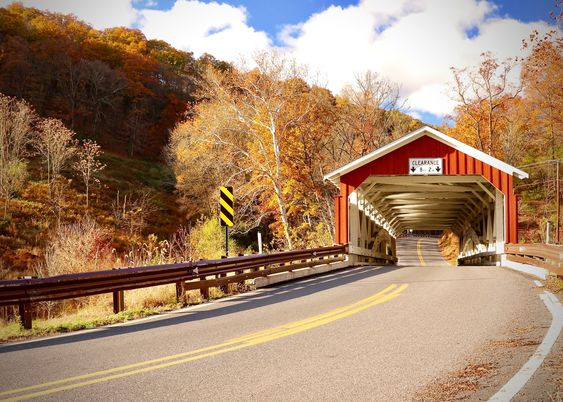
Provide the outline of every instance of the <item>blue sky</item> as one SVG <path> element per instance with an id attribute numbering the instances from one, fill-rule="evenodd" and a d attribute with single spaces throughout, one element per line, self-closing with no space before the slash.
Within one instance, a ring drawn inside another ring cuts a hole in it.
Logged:
<path id="1" fill-rule="evenodd" d="M 297 24 L 308 19 L 313 14 L 326 9 L 330 6 L 334 5 L 346 7 L 357 3 L 357 1 L 351 0 L 342 1 L 310 0 L 239 0 L 233 1 L 227 0 L 226 2 L 232 5 L 245 7 L 248 12 L 248 23 L 256 29 L 267 32 L 274 40 L 276 35 L 285 25 L 292 24 Z M 176 0 L 161 0 L 156 2 L 151 8 L 160 9 L 170 9 Z M 213 2 L 205 0 L 206 4 Z"/>
<path id="2" fill-rule="evenodd" d="M 140 28 L 147 37 L 165 40 L 177 48 L 193 52 L 196 57 L 208 52 L 220 59 L 238 63 L 245 59 L 250 67 L 254 52 L 276 49 L 308 66 L 315 83 L 325 85 L 337 95 L 345 86 L 353 84 L 356 76 L 370 70 L 400 85 L 402 96 L 409 106 L 405 111 L 429 123 L 440 124 L 456 105 L 451 91 L 452 81 L 451 67 L 477 66 L 482 52 L 490 52 L 500 60 L 526 56 L 520 44 L 534 29 L 544 33 L 555 27 L 548 11 L 555 11 L 555 0 L 265 0 L 227 0 L 215 2 L 204 0 L 20 0 L 26 5 L 57 12 L 72 13 L 99 29 L 115 26 L 126 26 Z M 510 77 L 514 85 L 518 80 L 518 67 Z M 14 0 L 0 0 L 0 6 L 8 4 Z"/>
<path id="3" fill-rule="evenodd" d="M 226 0 L 225 2 L 238 7 L 245 7 L 248 13 L 248 24 L 258 30 L 266 32 L 274 42 L 278 44 L 277 34 L 288 24 L 292 25 L 305 21 L 312 15 L 327 9 L 331 5 L 345 7 L 357 4 L 356 0 L 337 0 L 333 1 L 325 0 Z M 555 10 L 555 0 L 495 0 L 494 3 L 499 7 L 491 15 L 502 17 L 508 16 L 524 22 L 532 22 L 542 20 L 550 23 L 549 12 Z M 153 0 L 151 8 L 163 10 L 171 9 L 176 0 Z M 204 0 L 205 3 L 211 3 L 211 0 Z"/>
<path id="4" fill-rule="evenodd" d="M 324 10 L 333 5 L 345 7 L 351 5 L 357 4 L 357 1 L 351 0 L 344 1 L 340 0 L 331 1 L 323 0 L 237 0 L 230 1 L 224 1 L 235 6 L 243 6 L 248 10 L 249 16 L 248 23 L 257 29 L 265 31 L 274 36 L 286 24 L 296 24 L 307 19 L 313 14 Z M 549 21 L 549 12 L 555 10 L 554 0 L 501 0 L 493 2 L 500 8 L 495 14 L 501 16 L 510 16 L 526 22 L 542 20 Z M 158 0 L 149 8 L 162 9 L 171 9 L 176 0 Z M 205 0 L 206 4 L 212 2 Z"/>

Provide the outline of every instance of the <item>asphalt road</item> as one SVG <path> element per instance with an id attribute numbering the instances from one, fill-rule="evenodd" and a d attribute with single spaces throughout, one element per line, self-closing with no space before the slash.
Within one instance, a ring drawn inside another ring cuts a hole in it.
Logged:
<path id="1" fill-rule="evenodd" d="M 269 288 L 143 320 L 70 335 L 17 344 L 0 346 L 0 399 L 15 398 L 57 401 L 116 400 L 130 401 L 219 400 L 382 400 L 445 399 L 430 386 L 448 380 L 450 376 L 476 361 L 491 364 L 494 369 L 474 387 L 466 387 L 465 397 L 472 400 L 489 398 L 513 375 L 532 354 L 551 322 L 551 316 L 538 296 L 541 291 L 529 278 L 505 269 L 493 267 L 450 267 L 440 258 L 434 239 L 411 238 L 399 241 L 400 259 L 398 267 L 363 267 Z M 552 380 L 551 373 L 544 369 L 516 399 L 543 399 L 547 388 L 542 385 Z M 527 340 L 519 346 L 502 346 L 513 339 Z"/>

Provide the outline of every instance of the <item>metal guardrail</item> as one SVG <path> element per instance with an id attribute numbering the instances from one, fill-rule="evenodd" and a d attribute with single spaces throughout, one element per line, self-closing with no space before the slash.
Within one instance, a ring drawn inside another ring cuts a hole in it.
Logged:
<path id="1" fill-rule="evenodd" d="M 543 244 L 505 244 L 505 254 L 510 261 L 532 265 L 547 269 L 559 276 L 563 276 L 563 246 L 559 245 Z"/>
<path id="2" fill-rule="evenodd" d="M 192 289 L 200 289 L 204 297 L 208 297 L 208 287 L 221 286 L 275 273 L 346 260 L 347 246 L 340 245 L 313 249 L 288 251 L 270 254 L 251 255 L 215 260 L 204 260 L 196 262 L 151 266 L 121 268 L 101 271 L 62 275 L 50 277 L 0 281 L 0 306 L 18 305 L 22 326 L 27 329 L 31 329 L 31 303 L 60 300 L 109 293 L 113 293 L 114 313 L 124 310 L 124 302 L 123 291 L 147 287 L 176 283 L 176 295 L 178 299 L 185 297 L 185 291 Z"/>

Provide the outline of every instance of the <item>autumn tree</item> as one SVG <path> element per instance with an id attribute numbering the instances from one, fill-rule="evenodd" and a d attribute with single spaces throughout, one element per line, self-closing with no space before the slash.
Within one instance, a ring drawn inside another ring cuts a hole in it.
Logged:
<path id="1" fill-rule="evenodd" d="M 476 67 L 452 68 L 454 79 L 454 99 L 459 102 L 455 112 L 456 125 L 449 133 L 459 138 L 483 151 L 495 156 L 500 156 L 499 143 L 501 128 L 504 122 L 502 111 L 507 109 L 507 105 L 521 93 L 521 87 L 512 85 L 509 79 L 509 74 L 515 65 L 513 61 L 509 59 L 501 63 L 489 53 L 483 53 L 481 63 Z"/>
<path id="2" fill-rule="evenodd" d="M 77 150 L 78 160 L 73 165 L 74 170 L 81 176 L 85 186 L 86 206 L 87 210 L 89 206 L 89 193 L 90 185 L 99 181 L 95 175 L 107 166 L 98 160 L 102 153 L 99 146 L 95 141 L 89 140 L 85 140 Z"/>
<path id="3" fill-rule="evenodd" d="M 324 175 L 334 168 L 335 162 L 326 150 L 331 147 L 335 139 L 329 134 L 338 117 L 335 98 L 327 89 L 315 86 L 309 88 L 304 87 L 299 98 L 289 106 L 293 109 L 292 114 L 301 114 L 305 109 L 309 109 L 308 113 L 304 114 L 299 123 L 291 129 L 291 134 L 284 143 L 282 147 L 285 156 L 283 162 L 285 179 L 283 191 L 286 195 L 289 207 L 288 212 L 292 236 L 296 247 L 311 247 L 331 244 L 334 231 L 334 197 L 337 191 L 332 184 L 324 182 Z"/>
<path id="4" fill-rule="evenodd" d="M 189 132 L 190 142 L 204 143 L 211 148 L 222 148 L 228 157 L 227 161 L 236 161 L 236 164 L 229 162 L 231 176 L 224 177 L 225 181 L 234 176 L 245 177 L 245 182 L 252 183 L 248 192 L 254 203 L 259 202 L 262 210 L 275 215 L 276 221 L 272 227 L 287 248 L 293 248 L 293 242 L 288 214 L 287 195 L 284 191 L 284 183 L 287 178 L 284 168 L 284 155 L 282 148 L 301 121 L 311 110 L 311 102 L 305 102 L 299 110 L 290 108 L 291 103 L 297 102 L 303 91 L 308 86 L 303 82 L 304 70 L 293 61 L 275 53 L 262 53 L 256 55 L 253 61 L 257 67 L 244 72 L 208 70 L 203 94 L 208 100 L 207 105 L 198 108 L 198 115 L 193 122 L 184 123 L 189 127 L 174 131 L 173 136 L 181 136 L 180 131 Z M 177 162 L 187 151 L 185 146 L 180 145 L 174 151 Z M 176 167 L 177 177 L 182 180 L 183 171 L 178 170 L 178 163 Z M 176 138 L 173 143 L 180 144 L 183 140 Z"/>
<path id="5" fill-rule="evenodd" d="M 74 130 L 76 122 L 76 117 L 80 102 L 84 100 L 85 95 L 84 91 L 85 77 L 85 71 L 84 62 L 81 60 L 74 60 L 71 56 L 67 56 L 63 62 L 64 67 L 59 71 L 58 80 L 58 84 L 66 102 L 69 110 L 69 121 L 70 129 Z"/>
<path id="6" fill-rule="evenodd" d="M 354 84 L 347 86 L 342 90 L 341 99 L 339 100 L 340 116 L 334 127 L 335 142 L 334 140 L 335 151 L 341 154 L 334 159 L 347 162 L 366 154 L 380 147 L 406 132 L 394 133 L 397 115 L 392 112 L 400 109 L 405 105 L 400 100 L 400 86 L 370 70 L 363 74 L 356 76 Z"/>
<path id="7" fill-rule="evenodd" d="M 190 52 L 181 51 L 162 41 L 148 40 L 140 30 L 122 27 L 99 31 L 73 16 L 47 12 L 14 3 L 0 9 L 0 92 L 27 100 L 40 115 L 59 119 L 82 137 L 95 139 L 102 147 L 140 157 L 160 158 L 170 131 L 183 116 L 187 104 L 196 101 L 197 80 L 204 68 L 206 61 L 198 62 Z M 218 66 L 223 63 L 211 58 L 210 63 Z"/>
<path id="8" fill-rule="evenodd" d="M 119 100 L 122 93 L 126 86 L 126 82 L 119 74 L 114 71 L 106 64 L 97 60 L 84 62 L 85 76 L 85 85 L 87 93 L 87 97 L 92 115 L 92 128 L 94 136 L 99 136 L 99 128 L 106 118 L 108 110 L 113 110 Z"/>
<path id="9" fill-rule="evenodd" d="M 147 218 L 157 210 L 154 204 L 154 195 L 150 190 L 144 189 L 126 193 L 122 197 L 118 191 L 116 197 L 112 204 L 112 210 L 116 227 L 127 229 L 131 235 L 140 234 L 141 230 L 145 227 Z"/>
<path id="10" fill-rule="evenodd" d="M 209 133 L 216 130 L 220 130 L 223 123 L 223 116 L 218 113 L 219 107 L 213 103 L 206 102 L 197 106 L 197 117 L 179 125 L 172 132 L 167 154 L 168 163 L 173 167 L 176 177 L 176 186 L 187 220 L 194 221 L 203 216 L 213 216 L 215 211 L 219 186 L 231 182 L 238 172 L 243 173 L 238 167 L 236 161 L 237 155 L 229 155 L 228 151 L 215 144 Z M 236 187 L 237 206 L 244 205 L 240 201 L 241 197 L 240 186 Z M 241 223 L 240 208 L 237 208 L 237 225 Z"/>
<path id="11" fill-rule="evenodd" d="M 32 124 L 35 118 L 35 115 L 31 108 L 26 102 L 5 96 L 6 95 L 0 94 L 0 193 L 4 199 L 4 217 L 6 216 L 8 204 L 14 193 L 20 190 L 23 186 L 27 177 L 27 163 L 25 157 L 27 154 L 27 148 L 30 143 L 32 131 Z"/>
<path id="12" fill-rule="evenodd" d="M 534 140 L 531 129 L 531 119 L 526 107 L 525 101 L 519 96 L 508 101 L 503 105 L 502 110 L 503 119 L 500 125 L 499 136 L 499 155 L 508 163 L 515 166 L 521 163 L 524 156 L 529 152 L 531 144 Z"/>
<path id="13" fill-rule="evenodd" d="M 59 177 L 62 169 L 70 162 L 70 158 L 75 155 L 76 151 L 74 136 L 74 132 L 66 128 L 60 120 L 54 119 L 42 119 L 37 126 L 37 136 L 33 142 L 34 147 L 37 153 L 41 156 L 47 177 L 47 181 L 49 192 L 49 197 L 53 198 L 54 183 Z"/>
<path id="14" fill-rule="evenodd" d="M 521 78 L 523 83 L 526 109 L 532 120 L 531 128 L 536 135 L 542 148 L 547 144 L 549 145 L 549 157 L 553 159 L 562 158 L 563 130 L 563 38 L 559 31 L 552 31 L 542 37 L 535 30 L 524 44 L 524 48 L 531 48 L 531 53 L 523 62 Z"/>

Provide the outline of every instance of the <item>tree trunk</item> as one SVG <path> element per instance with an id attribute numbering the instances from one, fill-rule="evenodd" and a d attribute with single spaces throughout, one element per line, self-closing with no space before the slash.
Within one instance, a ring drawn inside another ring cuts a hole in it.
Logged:
<path id="1" fill-rule="evenodd" d="M 489 100 L 489 106 L 488 121 L 489 141 L 489 154 L 495 157 L 494 152 L 494 147 L 493 134 L 492 121 L 493 115 L 492 104 L 492 100 Z"/>
<path id="2" fill-rule="evenodd" d="M 282 223 L 286 240 L 287 246 L 289 250 L 293 249 L 292 243 L 289 230 L 289 224 L 285 202 L 281 189 L 280 182 L 274 183 L 276 197 L 277 197 L 280 214 L 280 216 Z"/>
<path id="3" fill-rule="evenodd" d="M 87 180 L 86 185 L 86 210 L 88 210 L 89 206 L 89 184 Z"/>

